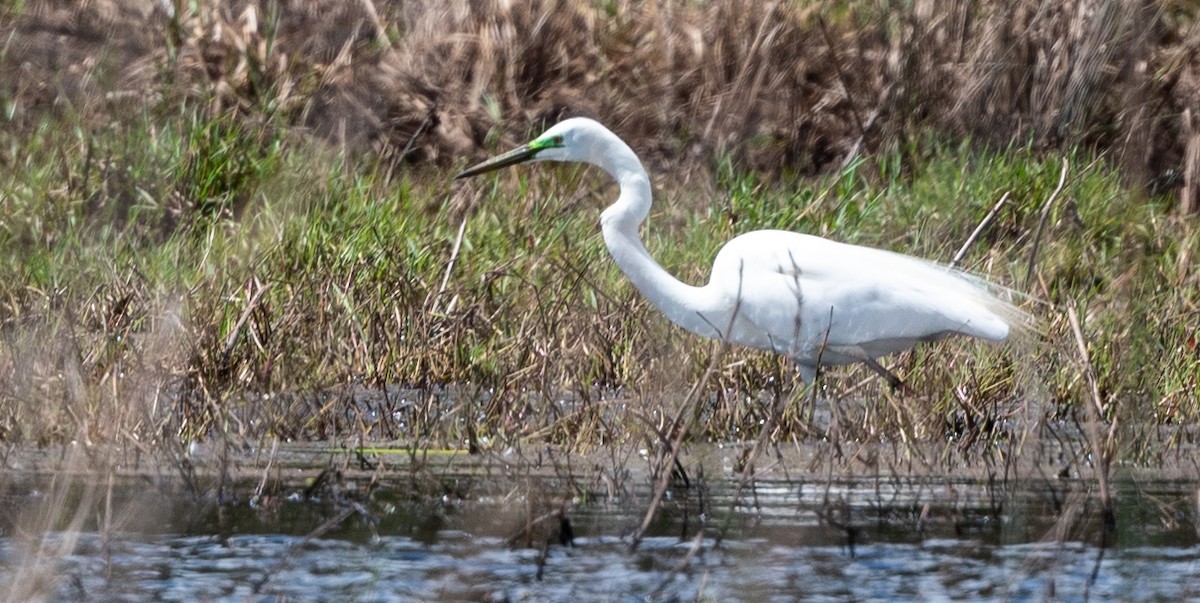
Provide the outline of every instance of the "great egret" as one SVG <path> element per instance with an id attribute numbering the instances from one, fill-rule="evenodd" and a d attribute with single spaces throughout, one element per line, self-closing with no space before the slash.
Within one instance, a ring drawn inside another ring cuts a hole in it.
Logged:
<path id="1" fill-rule="evenodd" d="M 1006 339 L 1021 317 L 1020 311 L 989 293 L 987 282 L 918 258 L 787 231 L 764 230 L 745 233 L 729 241 L 715 257 L 708 285 L 696 287 L 675 279 L 651 257 L 637 234 L 651 207 L 651 189 L 646 170 L 630 146 L 602 125 L 588 118 L 570 118 L 555 125 L 529 143 L 462 171 L 456 180 L 529 161 L 587 162 L 603 169 L 620 185 L 618 200 L 600 214 L 602 234 L 614 261 L 639 291 L 672 322 L 696 334 L 782 354 L 795 360 L 806 383 L 813 384 L 819 366 L 863 362 L 898 388 L 903 384 L 876 361 L 878 357 L 908 349 L 920 341 L 932 341 L 956 334 L 998 341 Z"/>

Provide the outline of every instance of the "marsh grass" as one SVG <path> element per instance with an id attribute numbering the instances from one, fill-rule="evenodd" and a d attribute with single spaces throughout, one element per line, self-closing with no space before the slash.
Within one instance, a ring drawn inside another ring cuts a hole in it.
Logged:
<path id="1" fill-rule="evenodd" d="M 776 437 L 935 441 L 966 451 L 1015 436 L 1014 422 L 1073 419 L 1089 398 L 1064 308 L 1077 308 L 1107 423 L 1119 426 L 1122 455 L 1147 461 L 1192 437 L 1184 427 L 1197 419 L 1194 254 L 1200 243 L 1193 220 L 1178 211 L 1174 196 L 1191 191 L 1186 161 L 1170 177 L 1150 173 L 1140 158 L 1185 156 L 1188 65 L 1178 54 L 1196 39 L 1185 8 L 1080 2 L 1049 12 L 1005 3 L 880 5 L 850 2 L 821 7 L 767 5 L 733 13 L 724 5 L 537 3 L 463 11 L 419 5 L 347 4 L 319 19 L 309 10 L 209 1 L 140 13 L 121 3 L 94 3 L 77 14 L 36 4 L 3 8 L 11 19 L 0 65 L 34 70 L 0 91 L 6 127 L 0 137 L 2 382 L 0 432 L 6 442 L 119 442 L 141 451 L 203 439 L 393 439 L 421 446 L 482 450 L 535 440 L 584 450 L 641 436 L 636 425 L 665 426 L 667 401 L 695 384 L 717 349 L 669 326 L 620 278 L 596 232 L 596 215 L 616 190 L 592 169 L 538 166 L 461 186 L 446 178 L 459 156 L 506 147 L 563 114 L 603 115 L 649 161 L 658 200 L 644 235 L 651 252 L 684 281 L 701 283 L 720 243 L 754 228 L 784 228 L 948 261 L 999 198 L 1010 196 L 962 259 L 964 267 L 1008 287 L 1037 323 L 1007 348 L 952 340 L 889 359 L 921 395 L 900 401 L 854 368 L 826 371 L 821 394 L 835 404 L 784 403 Z M 752 440 L 798 382 L 785 359 L 732 349 L 713 373 L 692 437 L 713 441 Z M 83 38 L 59 58 L 80 68 L 51 77 L 37 51 L 50 24 Z M 1028 272 L 1037 220 L 1065 161 L 1070 166 Z M 1155 153 L 1140 153 L 1143 134 L 1183 124 Z M 1175 45 L 1141 35 L 1149 22 L 1179 33 Z M 1151 49 L 1152 74 L 1130 66 Z M 1136 102 L 1137 92 L 1150 91 L 1159 104 Z M 1068 59 L 1047 65 L 1048 47 Z M 107 48 L 104 62 L 83 60 Z"/>
<path id="2" fill-rule="evenodd" d="M 671 327 L 638 296 L 610 263 L 596 230 L 596 214 L 616 191 L 595 172 L 571 167 L 515 170 L 470 186 L 454 186 L 437 171 L 390 172 L 384 164 L 337 154 L 273 127 L 249 128 L 231 113 L 213 118 L 182 112 L 94 132 L 48 126 L 6 170 L 4 284 L 4 434 L 9 442 L 121 442 L 137 447 L 222 433 L 250 441 L 258 439 L 392 439 L 422 446 L 481 449 L 540 439 L 583 451 L 636 436 L 639 423 L 662 424 L 661 402 L 695 384 L 716 348 Z M 1127 187 L 1105 159 L 1074 153 L 1061 199 L 1052 209 L 1033 275 L 1024 274 L 1036 217 L 1056 182 L 1061 162 L 1024 146 L 985 152 L 929 140 L 916 166 L 910 152 L 815 179 L 775 180 L 725 164 L 711 181 L 693 187 L 666 173 L 645 235 L 651 252 L 686 281 L 702 282 L 719 242 L 757 228 L 787 228 L 947 261 L 1003 193 L 1010 198 L 963 259 L 966 268 L 1009 286 L 1032 283 L 1016 300 L 1037 318 L 1030 332 L 1008 347 L 956 340 L 923 347 L 890 360 L 921 395 L 891 402 L 884 385 L 851 368 L 826 371 L 822 390 L 837 410 L 797 402 L 784 405 L 775 437 L 827 437 L 833 429 L 842 440 L 950 441 L 963 450 L 1015 436 L 1014 417 L 1036 421 L 1072 417 L 1088 400 L 1063 307 L 1079 308 L 1100 393 L 1116 425 L 1183 426 L 1196 419 L 1194 331 L 1186 318 L 1196 302 L 1195 226 Z M 783 358 L 731 349 L 715 371 L 692 437 L 721 442 L 756 438 L 778 398 L 798 389 L 794 371 Z M 1163 442 L 1148 429 L 1131 427 L 1119 443 L 1131 458 L 1150 459 Z"/>

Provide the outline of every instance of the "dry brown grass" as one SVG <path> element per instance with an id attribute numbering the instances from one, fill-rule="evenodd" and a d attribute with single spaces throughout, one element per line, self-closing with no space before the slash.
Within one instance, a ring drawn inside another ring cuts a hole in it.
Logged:
<path id="1" fill-rule="evenodd" d="M 506 190 L 504 211 L 529 220 L 494 220 L 496 199 L 483 189 L 445 192 L 444 172 L 426 174 L 421 194 L 411 196 L 406 171 L 517 142 L 528 130 L 567 114 L 592 113 L 613 125 L 652 164 L 678 159 L 700 169 L 671 169 L 697 196 L 685 203 L 668 195 L 647 244 L 690 283 L 705 279 L 707 242 L 683 263 L 653 233 L 672 234 L 720 196 L 711 242 L 765 224 L 851 238 L 855 223 L 775 223 L 763 218 L 812 201 L 804 216 L 838 213 L 836 193 L 790 198 L 751 173 L 743 185 L 706 177 L 715 157 L 730 157 L 740 167 L 801 175 L 833 171 L 854 158 L 920 158 L 929 137 L 966 135 L 991 146 L 1033 139 L 1014 174 L 1038 169 L 1047 148 L 1092 145 L 1126 167 L 1131 179 L 1178 191 L 1189 207 L 1199 167 L 1179 164 L 1196 135 L 1191 49 L 1200 39 L 1188 8 L 1163 2 L 751 4 L 534 2 L 530 3 L 272 3 L 205 1 L 171 5 L 96 0 L 83 5 L 45 2 L 5 10 L 0 95 L 14 128 L 34 129 L 45 116 L 94 128 L 133 109 L 150 113 L 145 138 L 182 151 L 153 153 L 150 167 L 103 135 L 71 137 L 36 182 L 68 180 L 43 213 L 66 221 L 77 215 L 59 204 L 112 213 L 73 229 L 47 223 L 34 237 L 90 236 L 95 227 L 137 228 L 131 253 L 144 255 L 165 237 L 182 251 L 177 261 L 205 276 L 182 286 L 172 267 L 157 273 L 137 260 L 112 260 L 56 287 L 11 286 L 0 301 L 1 395 L 0 438 L 10 441 L 185 439 L 218 432 L 233 437 L 329 438 L 348 433 L 415 438 L 415 445 L 450 446 L 527 438 L 587 449 L 638 420 L 665 430 L 666 416 L 625 412 L 629 399 L 667 399 L 688 388 L 711 352 L 703 343 L 672 341 L 636 292 L 610 287 L 596 271 L 604 250 L 575 226 L 608 192 L 587 185 L 568 199 L 555 194 L 580 182 L 533 176 Z M 780 433 L 833 438 L 988 438 L 1007 415 L 1019 386 L 1004 362 L 981 368 L 916 354 L 900 357 L 938 398 L 915 413 L 896 406 L 790 407 L 778 421 Z M 712 382 L 696 436 L 711 439 L 753 438 L 795 381 L 786 360 L 733 351 Z M 1133 346 L 1114 344 L 1098 358 L 1101 391 L 1167 391 L 1161 406 L 1189 407 L 1191 357 L 1181 354 L 1162 387 L 1130 368 L 1189 335 L 1165 318 Z M 977 248 L 1017 249 L 1034 231 L 1021 207 L 1044 200 L 1038 176 L 1003 181 L 1015 198 Z M 1059 247 L 1042 269 L 1052 303 L 1076 303 L 1107 277 Z M 367 176 L 313 145 L 303 146 L 319 158 L 280 167 L 278 148 L 312 132 L 337 147 L 386 157 Z M 1126 217 L 1089 216 L 1099 234 L 1078 245 L 1108 270 Z M 1161 255 L 1180 245 L 1175 290 L 1189 291 L 1192 229 L 1180 228 L 1140 246 Z M 965 235 L 925 227 L 909 213 L 909 233 L 866 226 L 883 238 L 857 241 L 898 247 L 919 237 L 960 242 Z M 1048 225 L 1047 240 L 1085 231 L 1076 209 L 1105 203 L 1083 198 Z M 478 255 L 455 267 L 452 232 L 470 219 Z M 939 360 L 984 375 L 965 384 L 920 367 Z M 236 239 L 214 265 L 192 236 Z M 254 220 L 303 225 L 310 233 L 260 233 Z M 1119 303 L 1152 299 L 1127 287 L 1134 268 L 1121 268 Z M 873 399 L 887 399 L 878 382 L 836 386 Z M 1058 405 L 1080 397 L 1065 376 L 1052 392 Z M 20 172 L 19 151 L 0 147 L 0 166 Z M 144 198 L 163 209 L 143 213 L 147 226 L 129 216 Z M 989 253 L 987 273 L 1005 275 L 1003 252 Z M 48 282 L 17 261 L 14 281 Z M 1069 346 L 1044 362 L 1066 375 Z M 70 266 L 79 248 L 67 245 L 52 260 Z M 854 200 L 841 210 L 871 213 L 871 201 Z M 925 211 L 932 201 L 916 193 L 908 213 Z M 387 387 L 406 387 L 417 401 L 392 397 Z M 1087 330 L 1122 332 L 1084 316 Z M 1188 422 L 1189 412 L 1169 411 L 1163 422 Z M 1067 333 L 1062 318 L 1046 322 L 1051 333 Z M 271 186 L 301 190 L 296 196 L 272 195 Z M 291 222 L 279 216 L 311 212 L 311 220 Z M 737 210 L 731 197 L 763 200 Z"/>
<path id="2" fill-rule="evenodd" d="M 1200 110 L 1200 74 L 1195 57 L 1200 41 L 1193 5 L 1167 0 L 977 1 L 890 3 L 687 3 L 675 1 L 393 2 L 174 2 L 174 15 L 151 0 L 97 0 L 89 3 L 37 2 L 7 12 L 0 72 L 14 116 L 30 125 L 44 112 L 69 109 L 99 122 L 157 101 L 188 98 L 262 118 L 280 115 L 338 145 L 383 153 L 398 163 L 451 163 L 570 114 L 594 115 L 659 159 L 707 161 L 727 153 L 748 168 L 805 174 L 828 171 L 869 150 L 901 144 L 915 132 L 933 131 L 999 145 L 1029 141 L 1049 149 L 1089 144 L 1118 160 L 1132 183 L 1179 192 L 1183 206 L 1193 210 L 1198 189 L 1195 116 Z"/>

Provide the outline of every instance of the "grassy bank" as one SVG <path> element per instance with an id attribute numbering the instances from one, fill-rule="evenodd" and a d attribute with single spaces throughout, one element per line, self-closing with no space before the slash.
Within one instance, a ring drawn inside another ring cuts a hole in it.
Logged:
<path id="1" fill-rule="evenodd" d="M 778 400 L 786 400 L 774 437 L 941 442 L 972 450 L 1050 425 L 1086 423 L 1091 409 L 1101 414 L 1107 446 L 1138 462 L 1175 450 L 1198 415 L 1196 223 L 1200 138 L 1194 127 L 1194 7 L 1169 2 L 1070 4 L 1052 12 L 1024 3 L 774 5 L 733 12 L 723 4 L 545 2 L 479 6 L 373 2 L 295 7 L 210 0 L 181 7 L 104 1 L 77 7 L 25 2 L 0 9 L 0 222 L 0 440 L 11 443 L 111 442 L 148 450 L 220 434 L 247 439 L 394 439 L 417 446 L 498 448 L 514 442 L 552 442 L 583 450 L 663 431 L 685 391 L 704 383 L 692 437 L 720 441 L 753 439 Z M 801 402 L 793 369 L 785 360 L 700 341 L 665 322 L 620 277 L 597 232 L 597 215 L 616 191 L 596 170 L 541 165 L 463 184 L 449 179 L 466 161 L 525 139 L 547 123 L 573 113 L 599 116 L 649 161 L 658 200 L 644 235 L 651 253 L 684 281 L 700 283 L 720 243 L 755 228 L 783 228 L 950 261 L 1001 197 L 1008 197 L 962 256 L 962 266 L 1012 289 L 1038 324 L 1009 347 L 950 341 L 890 360 L 919 395 L 899 399 L 855 368 L 828 371 L 819 403 Z"/>
<path id="2" fill-rule="evenodd" d="M 47 120 L 33 138 L 3 136 L 2 323 L 0 433 L 7 442 L 187 440 L 217 431 L 249 438 L 393 439 L 441 447 L 550 441 L 584 448 L 640 436 L 700 377 L 719 348 L 671 326 L 638 296 L 608 259 L 597 229 L 598 213 L 616 191 L 596 170 L 540 165 L 465 184 L 450 181 L 451 169 L 392 170 L 375 158 L 343 156 L 285 130 L 183 109 L 89 132 L 65 120 Z M 928 139 L 912 148 L 820 178 L 769 180 L 724 164 L 712 174 L 656 169 L 658 202 L 644 234 L 650 251 L 685 281 L 700 283 L 720 242 L 755 228 L 786 228 L 948 261 L 1003 194 L 1009 199 L 964 255 L 963 266 L 1024 293 L 1018 300 L 1039 319 L 1034 333 L 1008 347 L 949 341 L 892 360 L 919 395 L 890 403 L 884 384 L 854 367 L 827 372 L 826 396 L 850 395 L 837 423 L 846 438 L 993 441 L 1011 434 L 1014 418 L 1035 422 L 1080 417 L 1092 398 L 1065 308 L 1078 310 L 1102 407 L 1123 450 L 1137 458 L 1165 450 L 1157 427 L 1189 424 L 1200 418 L 1195 385 L 1200 364 L 1192 321 L 1200 290 L 1191 258 L 1200 245 L 1194 224 L 1169 212 L 1169 202 L 1129 191 L 1103 156 L 1048 156 L 1021 146 L 989 152 Z M 799 384 L 785 360 L 733 349 L 720 358 L 703 399 L 696 437 L 725 441 L 755 436 L 776 394 L 790 396 Z M 811 406 L 788 402 L 776 437 L 820 437 L 830 426 L 814 424 Z M 1069 165 L 1063 190 L 1050 209 L 1032 275 L 1026 271 L 1040 213 L 1057 184 L 1064 160 Z M 364 394 L 387 385 L 404 387 L 403 395 Z"/>

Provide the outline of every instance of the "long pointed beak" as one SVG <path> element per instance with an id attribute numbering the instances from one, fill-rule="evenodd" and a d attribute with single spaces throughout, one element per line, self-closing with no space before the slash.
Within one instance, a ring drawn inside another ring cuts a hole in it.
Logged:
<path id="1" fill-rule="evenodd" d="M 540 149 L 534 148 L 527 144 L 492 158 L 466 169 L 454 177 L 456 180 L 469 177 L 496 170 L 512 165 L 532 160 Z"/>

